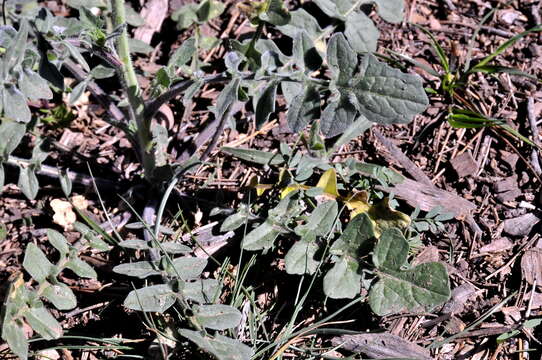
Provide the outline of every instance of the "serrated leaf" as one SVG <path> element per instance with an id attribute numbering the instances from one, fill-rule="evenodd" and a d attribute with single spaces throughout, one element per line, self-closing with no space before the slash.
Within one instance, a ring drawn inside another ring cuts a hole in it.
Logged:
<path id="1" fill-rule="evenodd" d="M 115 273 L 139 278 L 143 279 L 147 277 L 155 275 L 159 275 L 160 273 L 153 264 L 147 261 L 142 261 L 138 262 L 120 264 L 114 267 L 113 270 Z"/>
<path id="2" fill-rule="evenodd" d="M 46 287 L 44 289 L 42 293 L 44 297 L 48 299 L 58 310 L 70 310 L 76 307 L 77 303 L 77 300 L 72 290 L 66 285 L 61 283 L 54 285 L 50 284 Z"/>
<path id="3" fill-rule="evenodd" d="M 272 81 L 268 83 L 261 95 L 258 99 L 255 111 L 256 126 L 258 130 L 268 120 L 270 116 L 275 110 L 276 94 L 278 82 Z"/>
<path id="4" fill-rule="evenodd" d="M 246 235 L 242 243 L 243 249 L 252 251 L 257 250 L 266 249 L 271 247 L 278 236 L 282 231 L 279 229 L 269 221 L 265 221 Z"/>
<path id="5" fill-rule="evenodd" d="M 346 18 L 344 34 L 353 50 L 359 53 L 371 53 L 376 51 L 377 47 L 377 43 L 379 36 L 379 32 L 378 30 L 370 18 L 362 12 L 352 12 Z"/>
<path id="6" fill-rule="evenodd" d="M 357 58 L 356 54 L 342 33 L 335 33 L 330 39 L 328 43 L 326 55 L 327 63 L 332 73 L 333 78 L 336 79 L 337 84 L 346 86 L 348 84 L 352 81 L 357 65 Z"/>
<path id="7" fill-rule="evenodd" d="M 24 360 L 28 359 L 28 342 L 26 338 L 24 328 L 22 323 L 13 319 L 3 321 L 2 333 L 2 337 L 7 343 L 11 351 L 20 358 Z"/>
<path id="8" fill-rule="evenodd" d="M 205 336 L 198 332 L 186 329 L 179 330 L 180 335 L 187 338 L 204 350 L 212 354 L 219 360 L 250 360 L 253 354 L 253 350 L 238 340 L 236 340 L 217 334 L 213 337 Z"/>
<path id="9" fill-rule="evenodd" d="M 337 299 L 346 298 L 353 298 L 360 293 L 361 287 L 361 276 L 358 272 L 358 265 L 357 261 L 348 260 L 346 257 L 341 257 L 327 273 L 324 277 L 323 282 L 323 286 L 324 292 L 328 297 Z"/>
<path id="10" fill-rule="evenodd" d="M 25 251 L 25 256 L 23 262 L 23 267 L 36 281 L 41 282 L 45 281 L 48 276 L 53 272 L 54 265 L 49 261 L 44 253 L 39 249 L 37 245 L 33 243 L 29 243 Z"/>
<path id="11" fill-rule="evenodd" d="M 292 57 L 295 62 L 296 66 L 303 70 L 307 69 L 313 71 L 319 69 L 322 64 L 323 60 L 315 46 L 313 41 L 310 37 L 306 31 L 303 30 L 298 32 L 294 38 L 293 47 L 293 52 Z"/>
<path id="12" fill-rule="evenodd" d="M 193 307 L 194 316 L 197 322 L 203 327 L 218 330 L 224 330 L 238 326 L 241 320 L 242 316 L 241 312 L 232 306 L 220 304 L 213 305 L 197 305 Z"/>
<path id="13" fill-rule="evenodd" d="M 282 0 L 268 0 L 266 2 L 268 6 L 264 12 L 259 15 L 260 19 L 265 21 L 276 26 L 283 26 L 289 23 L 290 19 L 290 15 L 287 9 L 286 9 Z"/>
<path id="14" fill-rule="evenodd" d="M 90 74 L 94 79 L 102 79 L 109 78 L 115 75 L 115 69 L 101 65 L 99 65 L 95 67 L 90 72 Z"/>
<path id="15" fill-rule="evenodd" d="M 77 258 L 71 258 L 66 264 L 66 268 L 67 268 L 73 271 L 78 276 L 87 278 L 96 279 L 97 278 L 97 274 L 95 270 L 87 263 Z"/>
<path id="16" fill-rule="evenodd" d="M 295 96 L 292 100 L 287 115 L 288 124 L 291 130 L 296 133 L 301 131 L 313 120 L 319 118 L 320 114 L 320 96 L 315 87 L 308 85 L 303 92 Z"/>
<path id="17" fill-rule="evenodd" d="M 258 150 L 237 148 L 227 147 L 222 147 L 221 151 L 225 153 L 236 157 L 243 160 L 263 165 L 279 165 L 284 163 L 284 159 L 280 154 L 276 153 L 272 153 L 264 151 Z"/>
<path id="18" fill-rule="evenodd" d="M 45 99 L 52 99 L 53 95 L 51 90 L 47 81 L 40 76 L 35 72 L 29 69 L 25 68 L 20 74 L 19 81 L 18 86 L 19 84 L 20 89 L 25 96 L 32 100 Z"/>
<path id="19" fill-rule="evenodd" d="M 307 274 L 312 274 L 318 269 L 319 261 L 315 260 L 315 255 L 319 248 L 315 242 L 309 242 L 301 240 L 295 243 L 286 254 L 285 259 L 285 269 L 288 274 L 296 274 L 300 275 Z"/>
<path id="20" fill-rule="evenodd" d="M 403 271 L 408 256 L 409 246 L 407 241 L 399 230 L 391 227 L 383 232 L 375 248 L 373 256 L 373 262 L 377 268 L 380 280 L 371 288 L 369 296 L 369 303 L 372 309 L 376 314 L 381 316 L 406 310 L 411 311 L 427 310 L 448 300 L 450 293 L 448 274 L 443 264 L 436 262 L 424 263 Z"/>
<path id="21" fill-rule="evenodd" d="M 207 264 L 207 259 L 202 258 L 185 256 L 174 259 L 172 263 L 174 270 L 170 269 L 168 272 L 172 275 L 176 276 L 177 275 L 181 277 L 181 279 L 186 280 L 193 279 L 199 277 L 205 268 Z"/>
<path id="22" fill-rule="evenodd" d="M 126 298 L 124 302 L 124 306 L 130 309 L 139 311 L 150 312 L 157 312 L 162 313 L 171 307 L 176 302 L 176 295 L 168 285 L 164 284 L 154 285 L 131 291 Z"/>
<path id="23" fill-rule="evenodd" d="M 352 90 L 356 97 L 358 110 L 371 121 L 382 124 L 402 123 L 406 123 L 412 120 L 415 115 L 425 110 L 428 104 L 428 99 L 422 85 L 421 78 L 416 75 L 406 74 L 385 64 L 378 61 L 375 56 L 368 54 L 363 59 L 360 69 L 360 77 L 355 83 Z"/>
<path id="24" fill-rule="evenodd" d="M 26 125 L 17 122 L 11 121 L 3 120 L 0 126 L 0 157 L 7 159 L 9 155 L 13 152 L 23 138 L 26 131 Z"/>
<path id="25" fill-rule="evenodd" d="M 63 335 L 62 328 L 59 322 L 43 307 L 33 307 L 24 311 L 23 315 L 31 327 L 45 339 L 48 340 L 56 339 Z"/>
<path id="26" fill-rule="evenodd" d="M 365 0 L 361 3 L 374 3 L 377 8 L 377 12 L 385 21 L 393 23 L 397 23 L 401 22 L 403 18 L 404 4 L 404 0 Z"/>
<path id="27" fill-rule="evenodd" d="M 65 237 L 62 234 L 55 230 L 51 229 L 47 229 L 47 237 L 50 244 L 58 250 L 60 254 L 64 256 L 68 254 L 69 250 L 69 244 Z"/>
<path id="28" fill-rule="evenodd" d="M 321 120 L 321 131 L 327 139 L 341 134 L 347 130 L 354 122 L 356 118 L 357 112 L 356 108 L 349 99 L 347 95 L 342 93 L 336 94 L 336 98 L 330 101 L 322 113 Z"/>
<path id="29" fill-rule="evenodd" d="M 4 116 L 6 117 L 22 123 L 26 123 L 30 122 L 31 118 L 31 113 L 29 107 L 28 107 L 26 98 L 20 90 L 16 87 L 12 85 L 7 85 L 9 86 L 5 86 L 2 92 L 3 96 L 3 102 Z"/>
<path id="30" fill-rule="evenodd" d="M 196 44 L 196 38 L 192 37 L 183 41 L 180 47 L 176 49 L 168 62 L 168 67 L 173 69 L 173 68 L 182 66 L 189 62 L 197 51 Z"/>
<path id="31" fill-rule="evenodd" d="M 220 289 L 220 283 L 215 279 L 205 279 L 201 280 L 197 280 L 192 282 L 185 282 L 181 292 L 186 299 L 199 303 L 210 303 L 217 294 Z"/>

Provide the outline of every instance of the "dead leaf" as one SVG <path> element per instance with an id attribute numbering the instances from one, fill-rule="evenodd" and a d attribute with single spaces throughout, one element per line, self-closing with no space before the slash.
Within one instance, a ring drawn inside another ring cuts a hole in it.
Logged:
<path id="1" fill-rule="evenodd" d="M 72 203 L 77 209 L 81 210 L 85 210 L 88 208 L 89 204 L 88 200 L 83 196 L 81 195 L 76 195 L 71 198 Z"/>
<path id="2" fill-rule="evenodd" d="M 363 333 L 365 334 L 347 335 L 333 338 L 331 343 L 335 346 L 339 346 L 343 349 L 357 353 L 361 352 L 370 357 L 375 359 L 398 358 L 405 358 L 427 360 L 432 359 L 428 350 L 424 348 L 395 335 L 387 333 Z"/>
<path id="3" fill-rule="evenodd" d="M 73 224 L 76 220 L 76 215 L 73 211 L 73 208 L 70 202 L 59 199 L 54 199 L 49 203 L 54 213 L 53 222 L 61 226 L 66 230 L 71 229 Z"/>
<path id="4" fill-rule="evenodd" d="M 530 284 L 534 284 L 535 280 L 538 285 L 542 285 L 542 249 L 536 249 L 528 249 L 522 257 L 521 262 L 521 267 L 523 278 Z"/>

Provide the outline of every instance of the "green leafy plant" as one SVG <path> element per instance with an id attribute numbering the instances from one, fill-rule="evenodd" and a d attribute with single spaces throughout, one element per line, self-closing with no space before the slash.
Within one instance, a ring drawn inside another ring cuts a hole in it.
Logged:
<path id="1" fill-rule="evenodd" d="M 27 245 L 23 262 L 23 267 L 37 285 L 32 288 L 26 286 L 21 272 L 12 281 L 5 297 L 2 309 L 2 337 L 7 343 L 13 352 L 22 359 L 27 359 L 29 354 L 27 337 L 25 333 L 24 324 L 26 323 L 43 338 L 48 340 L 60 338 L 63 333 L 61 325 L 47 309 L 42 299 L 46 299 L 52 305 L 59 310 L 69 310 L 75 308 L 77 304 L 76 298 L 70 287 L 58 280 L 58 276 L 67 268 L 80 277 L 96 279 L 97 275 L 94 269 L 90 265 L 79 258 L 79 253 L 91 246 L 93 240 L 103 242 L 82 224 L 78 224 L 79 228 L 86 232 L 76 244 L 70 245 L 62 234 L 52 229 L 47 229 L 47 237 L 49 244 L 53 246 L 60 255 L 56 264 L 51 263 L 43 251 L 34 242 Z"/>
<path id="2" fill-rule="evenodd" d="M 427 310 L 446 301 L 450 295 L 448 275 L 444 266 L 439 263 L 427 263 L 410 268 L 406 259 L 419 245 L 418 232 L 423 229 L 421 219 L 413 224 L 407 215 L 392 209 L 387 198 L 383 198 L 371 183 L 376 180 L 379 184 L 399 183 L 404 180 L 401 176 L 385 168 L 352 160 L 341 163 L 330 164 L 326 158 L 313 158 L 284 146 L 282 152 L 275 155 L 256 150 L 222 148 L 224 152 L 248 161 L 263 164 L 282 165 L 281 175 L 276 185 L 255 183 L 251 184 L 260 196 L 268 192 L 278 195 L 280 201 L 264 215 L 258 213 L 251 215 L 251 210 L 245 207 L 225 220 L 221 227 L 222 231 L 235 230 L 247 222 L 256 223 L 243 239 L 242 248 L 249 251 L 266 250 L 279 246 L 278 238 L 288 242 L 296 238 L 284 257 L 286 273 L 300 275 L 323 275 L 323 292 L 330 298 L 353 298 L 360 294 L 362 286 L 369 290 L 369 303 L 375 314 L 384 315 L 406 310 L 412 311 Z M 444 221 L 450 217 L 436 209 L 424 221 L 430 226 L 433 217 L 438 216 L 435 221 Z M 316 186 L 307 185 L 313 174 L 325 169 Z M 345 228 L 341 225 L 345 216 L 340 214 L 346 208 L 350 215 Z M 374 274 L 380 280 L 373 285 Z M 254 205 L 255 208 L 266 209 L 261 205 Z M 345 181 L 342 185 L 338 182 L 339 178 Z M 372 251 L 372 262 L 368 260 Z"/>
<path id="3" fill-rule="evenodd" d="M 110 8 L 99 0 L 95 2 L 105 16 L 97 16 L 78 1 L 68 2 L 79 10 L 79 19 L 72 21 L 54 16 L 46 9 L 36 9 L 18 19 L 18 29 L 9 25 L 0 29 L 2 44 L 2 104 L 11 103 L 17 106 L 3 106 L 0 139 L 7 139 L 0 154 L 2 161 L 13 160 L 12 153 L 21 140 L 32 117 L 26 100 L 49 99 L 64 90 L 71 92 L 69 102 L 73 103 L 88 89 L 107 110 L 111 124 L 123 130 L 133 145 L 150 188 L 151 198 L 138 225 L 143 227 L 144 240 L 121 240 L 118 245 L 124 249 L 137 249 L 147 254 L 147 259 L 116 265 L 114 273 L 145 280 L 145 285 L 127 293 L 123 306 L 143 313 L 150 326 L 154 327 L 151 313 L 178 314 L 176 325 L 186 326 L 169 337 L 183 336 L 219 359 L 250 359 L 255 351 L 233 336 L 221 332 L 239 326 L 242 316 L 237 307 L 218 303 L 221 285 L 216 279 L 202 278 L 207 260 L 188 255 L 195 249 L 163 238 L 162 217 L 169 195 L 184 173 L 200 160 L 197 155 L 183 163 L 172 162 L 167 155 L 168 130 L 153 120 L 160 107 L 181 94 L 186 106 L 205 84 L 222 86 L 214 105 L 209 109 L 214 117 L 216 131 L 200 158 L 206 160 L 226 125 L 235 127 L 234 115 L 243 103 L 251 103 L 257 128 L 263 126 L 277 111 L 278 96 L 283 96 L 288 106 L 287 122 L 307 152 L 282 144 L 277 154 L 248 149 L 222 148 L 224 152 L 262 165 L 284 166 L 277 184 L 255 184 L 257 191 L 271 190 L 273 207 L 254 217 L 248 205 L 222 223 L 222 230 L 235 230 L 248 221 L 257 223 L 243 240 L 243 248 L 250 251 L 274 248 L 279 237 L 295 238 L 286 255 L 286 271 L 292 274 L 323 275 L 324 293 L 331 298 L 354 298 L 363 286 L 372 290 L 394 288 L 399 282 L 408 292 L 417 287 L 424 290 L 409 297 L 405 294 L 384 304 L 369 302 L 377 314 L 435 306 L 450 295 L 447 274 L 438 263 L 408 268 L 409 239 L 405 239 L 410 222 L 408 216 L 391 208 L 384 195 L 372 187 L 373 180 L 386 184 L 401 180 L 401 176 L 386 168 L 352 161 L 334 164 L 328 160 L 338 148 L 361 134 L 373 124 L 408 123 L 429 104 L 420 77 L 396 70 L 372 54 L 376 47 L 378 31 L 364 11 L 366 4 L 375 4 L 379 15 L 388 21 L 400 22 L 403 0 L 314 1 L 334 22 L 322 30 L 313 16 L 301 9 L 289 12 L 281 0 L 268 0 L 249 6 L 252 21 L 257 27 L 251 39 L 230 42 L 230 51 L 225 56 L 226 72 L 205 76 L 197 54 L 202 40 L 198 35 L 183 42 L 166 64 L 158 70 L 147 98 L 140 87 L 131 56 L 143 47 L 128 36 L 127 25 L 133 12 L 122 0 L 113 0 Z M 66 267 L 81 275 L 73 264 L 80 260 L 58 233 L 49 232 L 49 241 L 60 253 L 60 261 L 53 266 L 35 244 L 28 245 L 23 266 L 39 284 L 37 292 L 28 290 L 19 280 L 7 303 L 2 335 L 19 357 L 27 357 L 27 343 L 22 340 L 21 321 L 34 322 L 32 306 L 36 304 L 41 314 L 49 314 L 39 299 L 43 295 L 59 309 L 74 306 L 73 297 L 66 292 L 59 298 L 47 295 L 45 289 L 66 289 L 54 279 Z M 180 9 L 174 16 L 180 28 L 201 25 L 224 10 L 218 1 L 207 0 Z M 37 144 L 29 167 L 20 170 L 20 186 L 29 198 L 34 198 L 39 187 L 34 173 L 48 154 Z M 292 56 L 284 55 L 274 41 L 262 38 L 264 26 L 274 26 L 293 40 Z M 98 237 L 99 226 L 87 227 L 78 223 L 77 228 L 89 245 L 103 252 L 110 246 Z M 122 92 L 121 99 L 96 90 L 96 80 L 118 76 Z M 46 315 L 47 324 L 35 323 L 35 330 L 47 339 L 60 337 L 61 328 L 51 315 Z M 61 67 L 71 72 L 79 83 L 65 90 Z M 401 243 L 401 252 L 386 254 L 385 248 L 391 236 Z M 88 56 L 97 56 L 103 63 L 91 68 L 87 61 Z M 66 196 L 70 193 L 70 183 L 61 178 Z M 161 204 L 155 205 L 156 193 L 163 194 Z M 425 276 L 426 268 L 436 271 L 430 279 Z M 316 186 L 309 185 L 318 174 L 319 180 Z M 172 328 L 160 327 L 160 332 L 169 332 Z M 370 262 L 370 250 L 376 253 Z M 370 281 L 378 280 L 371 289 Z M 348 208 L 349 217 L 342 213 Z"/>

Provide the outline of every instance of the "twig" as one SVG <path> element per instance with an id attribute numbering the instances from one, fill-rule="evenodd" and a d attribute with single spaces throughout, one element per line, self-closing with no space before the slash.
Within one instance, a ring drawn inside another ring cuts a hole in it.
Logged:
<path id="1" fill-rule="evenodd" d="M 533 142 L 540 147 L 541 146 L 535 113 L 534 106 L 534 99 L 531 95 L 527 100 L 527 109 L 529 125 L 533 135 Z M 538 149 L 534 148 L 533 147 L 531 155 L 531 161 L 534 171 L 541 175 L 542 171 L 539 159 Z"/>
<path id="2" fill-rule="evenodd" d="M 72 182 L 82 186 L 88 187 L 92 186 L 93 181 L 92 177 L 87 175 L 72 171 L 67 171 L 67 175 Z M 39 175 L 46 176 L 52 178 L 58 178 L 61 176 L 59 171 L 57 168 L 47 165 L 41 165 L 40 169 L 35 172 Z M 104 188 L 114 190 L 119 190 L 122 186 L 117 182 L 111 181 L 107 179 L 99 178 L 93 178 L 97 185 Z M 11 166 L 28 166 L 31 164 L 29 160 L 24 159 L 13 156 L 10 155 L 6 163 L 4 163 Z"/>
<path id="3" fill-rule="evenodd" d="M 411 176 L 418 181 L 425 184 L 430 186 L 434 186 L 429 177 L 405 155 L 403 153 L 399 148 L 388 139 L 383 136 L 378 130 L 374 129 L 373 128 L 373 132 L 378 139 L 388 150 L 392 155 L 405 169 Z"/>
<path id="4" fill-rule="evenodd" d="M 67 319 L 71 317 L 75 316 L 88 311 L 103 307 L 108 305 L 111 303 L 108 301 L 100 303 L 98 303 L 81 309 L 77 309 L 65 314 L 64 317 Z"/>

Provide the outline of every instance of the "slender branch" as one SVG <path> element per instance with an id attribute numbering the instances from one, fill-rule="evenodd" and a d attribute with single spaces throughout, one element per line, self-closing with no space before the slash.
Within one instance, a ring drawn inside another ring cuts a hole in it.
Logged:
<path id="1" fill-rule="evenodd" d="M 173 99 L 185 91 L 193 84 L 198 80 L 188 79 L 186 80 L 181 80 L 174 83 L 167 91 L 155 98 L 146 102 L 145 107 L 145 112 L 144 116 L 148 119 L 152 119 L 156 114 L 161 106 Z M 218 83 L 226 81 L 230 79 L 228 75 L 224 73 L 220 73 L 222 74 L 212 75 L 201 79 L 205 83 Z"/>
<path id="2" fill-rule="evenodd" d="M 147 118 L 144 116 L 145 110 L 145 106 L 133 64 L 131 59 L 126 26 L 124 26 L 117 40 L 117 49 L 122 65 L 122 76 L 126 85 L 129 104 L 129 112 L 136 124 L 140 155 L 145 177 L 148 180 L 152 180 L 156 162 L 153 150 L 153 145 L 151 127 L 151 122 L 152 118 Z M 125 4 L 124 0 L 112 0 L 113 23 L 114 27 L 119 27 L 126 24 Z"/>
<path id="3" fill-rule="evenodd" d="M 67 171 L 67 175 L 73 183 L 86 187 L 92 186 L 93 182 L 93 177 L 88 175 L 72 171 Z M 42 164 L 35 174 L 52 178 L 60 178 L 60 173 L 58 169 L 52 166 Z M 112 190 L 117 191 L 122 187 L 119 182 L 101 178 L 94 178 L 95 183 L 100 187 Z M 6 165 L 15 167 L 28 166 L 32 163 L 28 160 L 10 155 L 5 163 Z"/>

